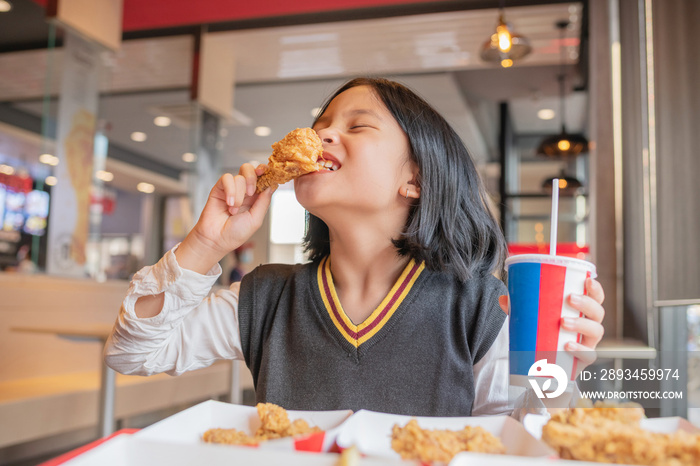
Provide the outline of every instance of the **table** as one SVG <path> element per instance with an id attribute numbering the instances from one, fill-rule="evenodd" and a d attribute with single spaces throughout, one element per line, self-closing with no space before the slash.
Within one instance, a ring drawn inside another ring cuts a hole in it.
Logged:
<path id="1" fill-rule="evenodd" d="M 51 334 L 68 340 L 80 342 L 97 342 L 104 346 L 113 328 L 113 324 L 74 324 L 76 325 L 48 326 L 30 326 L 14 327 L 10 330 L 21 332 Z M 101 371 L 99 405 L 99 428 L 102 437 L 111 435 L 114 431 L 114 410 L 115 388 L 115 372 L 105 364 L 104 360 L 101 360 Z"/>
<path id="2" fill-rule="evenodd" d="M 656 349 L 647 345 L 640 341 L 631 339 L 602 339 L 596 348 L 599 358 L 604 359 L 655 359 L 657 353 Z"/>
<path id="3" fill-rule="evenodd" d="M 632 339 L 604 339 L 599 342 L 596 348 L 598 359 L 613 359 L 614 370 L 622 369 L 622 361 L 625 359 L 651 360 L 655 359 L 657 355 L 657 350 L 640 341 Z M 621 379 L 616 379 L 614 383 L 615 390 L 620 391 L 623 387 L 623 383 Z"/>
<path id="4" fill-rule="evenodd" d="M 59 325 L 51 326 L 25 326 L 11 327 L 12 331 L 55 335 L 61 338 L 78 342 L 97 342 L 104 346 L 112 331 L 113 324 L 94 323 L 90 324 Z M 101 358 L 100 394 L 99 399 L 99 426 L 101 437 L 110 436 L 115 430 L 115 417 L 114 413 L 116 384 L 115 371 L 106 365 L 103 358 Z M 231 403 L 241 404 L 239 361 L 233 360 L 231 366 L 230 395 Z"/>

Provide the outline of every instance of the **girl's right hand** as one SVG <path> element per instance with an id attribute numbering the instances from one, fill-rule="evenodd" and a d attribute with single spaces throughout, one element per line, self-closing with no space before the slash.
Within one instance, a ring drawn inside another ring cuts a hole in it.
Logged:
<path id="1" fill-rule="evenodd" d="M 175 253 L 180 266 L 200 273 L 205 273 L 228 253 L 245 243 L 256 230 L 261 226 L 270 203 L 272 194 L 276 188 L 269 188 L 259 194 L 255 194 L 257 178 L 265 171 L 265 165 L 261 165 L 256 168 L 247 163 L 242 165 L 238 175 L 225 174 L 220 178 L 212 189 L 205 206 L 196 225 L 187 236 Z"/>

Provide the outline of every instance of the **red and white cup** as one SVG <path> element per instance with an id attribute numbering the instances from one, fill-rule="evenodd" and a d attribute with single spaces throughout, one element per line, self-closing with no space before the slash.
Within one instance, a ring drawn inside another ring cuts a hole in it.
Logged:
<path id="1" fill-rule="evenodd" d="M 529 387 L 532 376 L 547 376 L 556 378 L 559 385 L 561 381 L 557 376 L 562 374 L 554 365 L 562 369 L 567 381 L 574 380 L 577 373 L 575 356 L 563 350 L 567 342 L 580 341 L 581 334 L 561 329 L 561 320 L 566 317 L 580 317 L 581 313 L 570 306 L 567 297 L 572 294 L 584 294 L 586 278 L 596 278 L 596 268 L 594 264 L 583 260 L 562 256 L 535 254 L 513 255 L 506 260 L 510 313 L 509 331 L 510 369 L 510 384 Z"/>

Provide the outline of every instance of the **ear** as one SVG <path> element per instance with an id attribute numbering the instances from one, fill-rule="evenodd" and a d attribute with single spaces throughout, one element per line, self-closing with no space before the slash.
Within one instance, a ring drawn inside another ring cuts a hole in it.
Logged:
<path id="1" fill-rule="evenodd" d="M 399 193 L 402 197 L 406 198 L 419 199 L 420 197 L 420 187 L 410 182 L 405 184 L 400 188 Z"/>
<path id="2" fill-rule="evenodd" d="M 410 160 L 406 167 L 405 180 L 400 189 L 400 195 L 406 198 L 419 199 L 421 190 L 418 182 L 419 172 L 418 165 L 414 161 Z"/>

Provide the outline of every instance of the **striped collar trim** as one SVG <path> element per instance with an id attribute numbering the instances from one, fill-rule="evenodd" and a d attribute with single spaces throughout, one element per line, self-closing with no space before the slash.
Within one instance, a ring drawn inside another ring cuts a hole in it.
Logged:
<path id="1" fill-rule="evenodd" d="M 347 341 L 356 348 L 374 336 L 389 320 L 401 304 L 425 267 L 424 262 L 418 263 L 412 258 L 388 294 L 381 303 L 363 323 L 356 325 L 347 317 L 338 298 L 333 282 L 330 267 L 330 259 L 326 256 L 319 265 L 317 276 L 319 289 L 326 309 L 333 323 Z"/>

